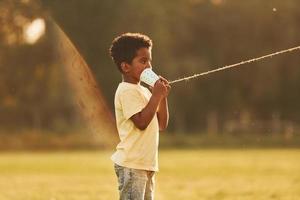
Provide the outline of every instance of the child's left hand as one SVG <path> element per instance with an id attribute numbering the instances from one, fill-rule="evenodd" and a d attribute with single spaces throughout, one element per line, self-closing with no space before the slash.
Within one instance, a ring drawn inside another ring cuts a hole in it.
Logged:
<path id="1" fill-rule="evenodd" d="M 161 76 L 158 76 L 161 78 L 159 80 L 163 82 L 163 83 L 166 87 L 168 92 L 166 96 L 164 97 L 167 97 L 170 91 L 171 87 L 168 80 Z"/>

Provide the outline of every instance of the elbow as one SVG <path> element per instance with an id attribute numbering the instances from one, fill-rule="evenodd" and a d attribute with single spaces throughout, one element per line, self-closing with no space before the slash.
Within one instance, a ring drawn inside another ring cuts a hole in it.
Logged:
<path id="1" fill-rule="evenodd" d="M 159 127 L 159 131 L 163 131 L 166 130 L 167 126 L 167 124 L 163 125 L 160 125 Z"/>
<path id="2" fill-rule="evenodd" d="M 146 126 L 138 126 L 137 128 L 142 131 L 143 131 L 148 127 Z"/>
<path id="3" fill-rule="evenodd" d="M 160 133 L 161 132 L 165 130 L 167 128 L 159 128 Z"/>
<path id="4" fill-rule="evenodd" d="M 162 127 L 158 129 L 160 130 L 158 131 L 163 131 L 167 129 L 163 127 Z"/>
<path id="5" fill-rule="evenodd" d="M 133 122 L 135 127 L 140 130 L 142 130 L 142 131 L 146 129 L 149 123 L 146 123 L 145 120 L 144 121 L 141 117 L 141 114 L 139 113 L 137 114 L 132 117 L 131 118 L 132 122 Z"/>
<path id="6" fill-rule="evenodd" d="M 135 124 L 138 129 L 142 131 L 146 129 L 148 125 L 144 123 L 138 123 L 140 124 Z"/>

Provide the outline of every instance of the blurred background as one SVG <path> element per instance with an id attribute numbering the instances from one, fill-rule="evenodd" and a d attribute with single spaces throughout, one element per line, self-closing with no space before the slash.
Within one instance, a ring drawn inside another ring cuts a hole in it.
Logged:
<path id="1" fill-rule="evenodd" d="M 298 35 L 300 29 L 297 23 L 300 17 L 296 0 L 281 1 L 277 0 L 268 1 L 200 0 L 153 1 L 147 2 L 130 0 L 122 1 L 98 1 L 90 0 L 84 1 L 74 0 L 70 1 L 46 0 L 1 0 L 0 5 L 0 82 L 0 137 L 1 149 L 85 147 L 97 148 L 107 146 L 101 142 L 101 132 L 90 135 L 72 95 L 73 90 L 68 82 L 69 71 L 63 70 L 65 63 L 61 64 L 59 57 L 71 57 L 59 52 L 59 41 L 55 35 L 55 23 L 65 32 L 66 36 L 77 49 L 78 56 L 86 62 L 94 77 L 104 106 L 113 114 L 113 102 L 114 92 L 121 78 L 108 53 L 108 49 L 114 37 L 124 32 L 141 32 L 150 36 L 154 41 L 153 56 L 153 65 L 155 71 L 170 80 L 202 72 L 299 45 L 300 41 Z M 300 83 L 299 52 L 294 52 L 238 68 L 209 75 L 192 81 L 174 84 L 169 98 L 170 110 L 170 123 L 167 131 L 173 135 L 166 140 L 162 139 L 162 145 L 171 145 L 172 141 L 183 143 L 190 137 L 195 143 L 194 134 L 200 138 L 208 135 L 213 138 L 210 142 L 216 142 L 220 137 L 252 140 L 256 145 L 262 141 L 294 146 L 299 144 L 300 98 L 299 87 Z M 205 138 L 203 142 L 208 142 L 210 138 Z"/>
<path id="2" fill-rule="evenodd" d="M 163 1 L 113 0 L 106 1 L 86 0 L 0 0 L 0 200 L 42 200 L 106 200 L 118 198 L 117 183 L 110 157 L 118 141 L 114 121 L 113 95 L 122 77 L 107 52 L 112 41 L 117 36 L 126 32 L 142 32 L 153 39 L 153 65 L 154 71 L 170 80 L 203 72 L 300 45 L 300 13 L 298 0 L 253 0 L 249 1 L 233 0 L 167 0 Z M 215 200 L 269 200 L 288 200 L 300 198 L 300 92 L 300 51 L 295 51 L 257 62 L 173 85 L 169 98 L 170 121 L 168 129 L 160 137 L 160 171 L 157 175 L 156 198 L 162 200 L 202 199 Z"/>

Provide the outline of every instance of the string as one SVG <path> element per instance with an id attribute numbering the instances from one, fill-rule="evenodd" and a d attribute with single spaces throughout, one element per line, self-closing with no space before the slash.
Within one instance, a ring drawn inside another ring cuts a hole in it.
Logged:
<path id="1" fill-rule="evenodd" d="M 194 75 L 182 78 L 177 79 L 169 82 L 169 84 L 172 84 L 183 81 L 187 81 L 191 79 L 197 78 L 201 76 L 207 75 L 213 73 L 225 70 L 231 68 L 246 64 L 259 61 L 264 59 L 279 55 L 281 54 L 288 53 L 298 50 L 300 50 L 300 46 L 299 46 L 292 48 L 283 50 L 273 53 L 259 57 L 250 59 L 245 61 L 241 61 L 241 62 L 235 64 L 229 65 L 212 70 L 198 74 L 194 74 Z"/>

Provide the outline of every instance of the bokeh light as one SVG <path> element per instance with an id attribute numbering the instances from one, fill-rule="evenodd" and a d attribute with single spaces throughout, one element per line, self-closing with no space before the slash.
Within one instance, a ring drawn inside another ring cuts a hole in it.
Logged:
<path id="1" fill-rule="evenodd" d="M 46 24 L 45 26 L 45 22 L 42 18 L 38 18 L 33 21 L 33 22 L 29 24 L 24 27 L 24 36 L 25 42 L 27 42 L 29 44 L 33 44 L 37 42 L 41 37 L 41 36 L 45 34 Z"/>

